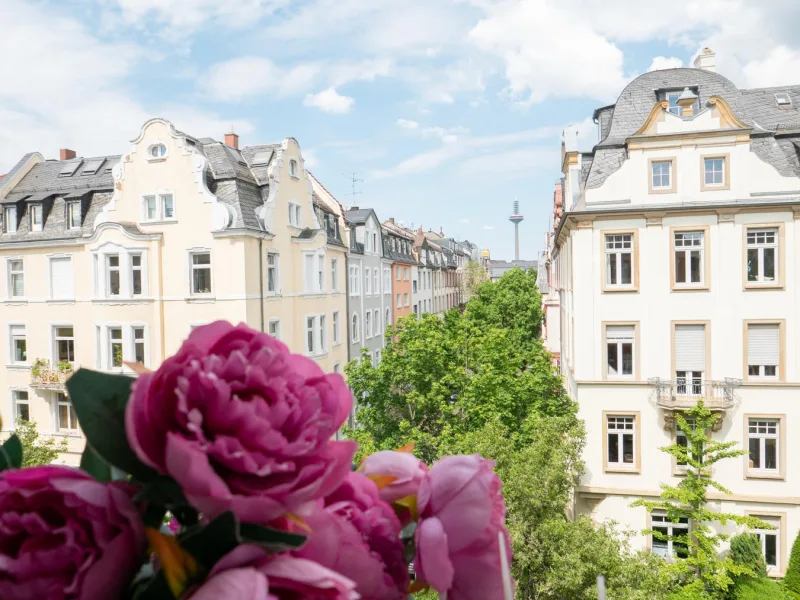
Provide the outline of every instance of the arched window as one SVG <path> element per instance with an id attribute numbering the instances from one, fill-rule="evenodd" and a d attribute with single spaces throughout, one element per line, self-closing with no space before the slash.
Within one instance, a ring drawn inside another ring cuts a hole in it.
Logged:
<path id="1" fill-rule="evenodd" d="M 354 313 L 352 317 L 352 341 L 355 342 L 359 341 L 359 334 L 358 315 Z"/>
<path id="2" fill-rule="evenodd" d="M 289 170 L 290 176 L 295 177 L 299 177 L 299 172 L 297 160 L 293 159 L 290 159 L 289 164 Z"/>
<path id="3" fill-rule="evenodd" d="M 150 146 L 149 151 L 149 157 L 155 159 L 160 158 L 164 158 L 167 153 L 166 145 L 159 143 Z"/>

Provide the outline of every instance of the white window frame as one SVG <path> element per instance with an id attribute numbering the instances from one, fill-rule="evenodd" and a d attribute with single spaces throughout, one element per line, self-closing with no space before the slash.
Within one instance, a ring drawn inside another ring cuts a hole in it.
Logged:
<path id="1" fill-rule="evenodd" d="M 781 473 L 781 421 L 779 418 L 757 417 L 748 417 L 748 421 L 747 425 L 748 429 L 747 438 L 748 442 L 747 469 L 748 473 L 757 474 L 765 474 L 776 475 Z M 775 440 L 775 468 L 770 468 L 766 467 L 766 454 L 767 440 Z M 751 440 L 758 440 L 759 450 L 759 455 L 761 459 L 761 466 L 751 466 L 753 462 L 750 457 L 750 450 Z"/>
<path id="2" fill-rule="evenodd" d="M 372 295 L 371 284 L 371 271 L 369 267 L 364 267 L 364 294 L 367 296 Z"/>
<path id="3" fill-rule="evenodd" d="M 745 350 L 747 355 L 747 379 L 757 381 L 778 381 L 781 376 L 781 348 L 782 328 L 780 323 L 747 323 L 747 337 Z M 755 364 L 751 362 L 750 351 L 750 344 L 751 328 L 766 328 L 764 327 L 774 328 L 777 339 L 777 347 L 775 351 L 778 357 L 776 364 Z M 758 367 L 758 373 L 754 374 L 750 373 L 751 367 Z M 767 369 L 771 367 L 775 371 L 771 374 L 767 374 Z"/>
<path id="4" fill-rule="evenodd" d="M 302 228 L 302 216 L 301 207 L 299 203 L 292 201 L 288 202 L 288 221 L 289 225 L 298 228 Z"/>
<path id="5" fill-rule="evenodd" d="M 360 330 L 358 317 L 358 313 L 353 313 L 349 325 L 351 333 L 352 342 L 360 342 Z"/>
<path id="6" fill-rule="evenodd" d="M 380 309 L 374 309 L 373 314 L 373 322 L 374 336 L 378 337 L 382 336 L 382 330 L 380 326 Z"/>
<path id="7" fill-rule="evenodd" d="M 726 168 L 726 158 L 717 156 L 718 157 L 703 157 L 703 176 L 704 186 L 708 188 L 722 188 L 726 186 L 725 174 Z M 713 167 L 718 160 L 721 164 L 719 170 Z M 718 173 L 721 180 L 718 182 L 713 181 L 713 180 Z M 709 183 L 708 178 L 708 174 L 712 174 L 712 182 Z M 712 163 L 711 170 L 709 170 L 709 163 Z"/>
<path id="8" fill-rule="evenodd" d="M 54 392 L 52 404 L 54 412 L 54 430 L 59 433 L 71 436 L 76 436 L 80 434 L 80 428 L 74 408 L 71 401 L 65 393 Z M 74 427 L 61 428 L 60 406 L 68 406 L 67 415 L 69 425 L 76 425 Z"/>
<path id="9" fill-rule="evenodd" d="M 140 363 L 145 366 L 149 366 L 149 335 L 148 337 L 149 328 L 143 324 L 130 324 L 131 348 L 131 362 Z M 137 360 L 136 351 L 137 345 L 141 345 L 142 349 L 142 361 Z M 142 337 L 138 339 L 137 333 L 140 329 L 142 333 Z"/>
<path id="10" fill-rule="evenodd" d="M 338 291 L 338 258 L 331 258 L 331 291 L 336 292 Z"/>
<path id="11" fill-rule="evenodd" d="M 365 321 L 364 322 L 364 333 L 365 339 L 369 339 L 372 335 L 372 328 L 371 323 L 372 319 L 372 315 L 371 311 L 367 310 L 364 316 Z"/>
<path id="12" fill-rule="evenodd" d="M 12 429 L 16 427 L 16 422 L 20 417 L 19 405 L 27 405 L 28 418 L 23 420 L 29 421 L 31 420 L 30 405 L 30 397 L 31 395 L 29 390 L 24 388 L 11 388 L 11 400 L 13 423 L 8 429 Z M 25 399 L 19 397 L 20 394 L 25 394 Z"/>
<path id="13" fill-rule="evenodd" d="M 18 228 L 17 225 L 18 222 L 17 217 L 17 209 L 16 205 L 12 205 L 3 207 L 3 218 L 2 223 L 3 229 L 2 233 L 11 234 L 16 233 Z"/>
<path id="14" fill-rule="evenodd" d="M 635 325 L 619 325 L 607 324 L 605 327 L 606 346 L 605 351 L 605 361 L 606 377 L 609 379 L 631 379 L 635 377 L 636 371 L 636 329 Z M 633 336 L 629 339 L 609 339 L 609 329 L 616 327 L 631 327 Z M 631 373 L 624 373 L 624 353 L 623 348 L 625 344 L 630 344 L 631 348 Z M 616 373 L 612 373 L 611 369 L 609 346 L 616 346 L 617 363 L 618 367 Z"/>
<path id="15" fill-rule="evenodd" d="M 691 530 L 691 522 L 684 518 L 688 522 L 684 523 L 680 522 L 674 523 L 668 520 L 665 513 L 654 511 L 651 515 L 651 530 L 654 530 L 656 527 L 667 530 L 667 535 L 671 537 L 682 535 L 682 532 L 686 532 L 687 537 Z M 662 543 L 667 544 L 664 554 L 655 550 L 654 542 L 656 541 L 655 536 L 651 533 L 651 553 L 673 560 L 680 560 L 680 557 L 676 556 L 673 539 L 669 539 Z"/>
<path id="16" fill-rule="evenodd" d="M 319 293 L 325 293 L 326 289 L 326 276 L 325 278 L 326 271 L 325 267 L 326 259 L 326 255 L 323 251 L 317 254 L 317 275 L 315 283 L 317 284 Z"/>
<path id="17" fill-rule="evenodd" d="M 52 334 L 52 358 L 51 365 L 56 369 L 59 361 L 59 348 L 58 350 L 59 341 L 72 342 L 72 360 L 65 361 L 75 364 L 76 343 L 75 328 L 73 324 L 63 323 L 52 325 L 51 336 Z M 72 336 L 59 336 L 58 331 L 65 328 L 72 328 Z"/>
<path id="18" fill-rule="evenodd" d="M 409 268 L 407 267 L 403 267 L 403 279 L 406 281 L 410 280 L 409 279 Z"/>
<path id="19" fill-rule="evenodd" d="M 214 291 L 213 272 L 213 252 L 209 249 L 204 249 L 197 248 L 188 251 L 189 285 L 189 295 L 192 297 L 200 297 L 200 298 L 213 296 Z M 205 270 L 207 268 L 209 272 L 209 292 L 195 292 L 194 275 L 196 270 Z M 193 257 L 206 254 L 209 256 L 209 264 L 203 264 L 195 265 Z"/>
<path id="20" fill-rule="evenodd" d="M 317 326 L 318 338 L 319 354 L 325 354 L 328 350 L 327 321 L 327 314 L 320 314 L 318 317 L 318 328 Z"/>
<path id="21" fill-rule="evenodd" d="M 384 267 L 383 274 L 383 285 L 384 289 L 383 290 L 384 294 L 391 294 L 391 276 L 390 269 Z"/>
<path id="22" fill-rule="evenodd" d="M 636 428 L 637 424 L 637 419 L 635 415 L 621 414 L 605 414 L 606 424 L 606 463 L 608 468 L 619 469 L 626 469 L 637 470 L 637 436 L 639 433 Z M 625 437 L 630 435 L 632 452 L 630 462 L 626 461 L 624 455 Z M 611 460 L 611 445 L 610 440 L 612 436 L 616 436 L 618 456 L 616 461 Z"/>
<path id="23" fill-rule="evenodd" d="M 387 307 L 385 311 L 385 315 L 384 330 L 387 326 L 392 324 L 391 315 L 391 310 Z"/>
<path id="24" fill-rule="evenodd" d="M 746 241 L 745 266 L 747 281 L 747 285 L 757 285 L 761 284 L 774 285 L 779 281 L 780 257 L 779 239 L 780 233 L 779 229 L 775 227 L 764 227 L 762 228 L 755 227 L 751 228 L 747 228 L 745 236 Z M 773 250 L 773 279 L 766 279 L 764 273 L 764 267 L 765 263 L 764 256 L 767 250 Z M 747 271 L 747 266 L 749 263 L 749 255 L 751 250 L 756 250 L 756 280 L 750 280 Z M 768 236 L 772 236 L 772 241 L 770 241 Z M 763 235 L 763 241 L 759 240 Z"/>
<path id="25" fill-rule="evenodd" d="M 373 268 L 373 292 L 376 296 L 380 294 L 380 287 L 379 268 Z"/>
<path id="26" fill-rule="evenodd" d="M 397 295 L 396 293 L 396 308 L 402 308 L 402 296 L 399 292 Z"/>
<path id="27" fill-rule="evenodd" d="M 316 342 L 316 327 L 317 319 L 316 315 L 306 315 L 304 320 L 305 326 L 305 336 L 306 354 L 312 356 L 316 354 L 317 352 L 315 344 Z"/>
<path id="28" fill-rule="evenodd" d="M 109 325 L 105 327 L 106 361 L 106 370 L 114 370 L 121 371 L 126 358 L 125 353 L 125 328 L 121 325 Z M 114 348 L 115 344 L 119 346 L 120 354 L 119 364 L 115 366 Z M 111 337 L 114 332 L 119 332 L 119 338 Z"/>
<path id="29" fill-rule="evenodd" d="M 630 233 L 608 233 L 604 235 L 605 261 L 605 284 L 606 288 L 631 288 L 635 287 L 635 249 L 634 251 L 635 237 L 632 232 Z M 630 264 L 630 281 L 626 283 L 622 281 L 623 277 L 623 255 L 629 256 Z M 612 281 L 612 263 L 615 269 L 616 281 Z"/>
<path id="30" fill-rule="evenodd" d="M 158 222 L 158 200 L 157 195 L 154 194 L 150 195 L 142 195 L 142 222 Z M 151 199 L 153 203 L 152 217 L 149 216 L 148 204 Z"/>
<path id="31" fill-rule="evenodd" d="M 21 366 L 27 365 L 29 362 L 27 358 L 27 326 L 23 323 L 8 323 L 9 357 L 9 364 Z M 16 344 L 19 340 L 25 343 L 25 360 L 19 361 L 16 358 Z"/>
<path id="32" fill-rule="evenodd" d="M 350 296 L 358 296 L 360 293 L 360 269 L 359 265 L 350 265 Z"/>
<path id="33" fill-rule="evenodd" d="M 267 286 L 266 293 L 269 295 L 276 295 L 280 293 L 280 253 L 269 249 L 266 253 L 266 280 Z M 275 289 L 270 290 L 270 271 L 272 271 L 273 288 Z M 269 263 L 272 258 L 272 264 Z"/>
<path id="34" fill-rule="evenodd" d="M 73 302 L 75 297 L 74 284 L 74 264 L 72 255 L 58 254 L 48 256 L 48 272 L 50 299 L 56 302 Z M 70 269 L 72 278 L 71 282 L 72 291 L 71 295 L 56 298 L 54 294 L 52 272 L 52 265 L 54 260 L 68 260 L 70 264 Z"/>
<path id="35" fill-rule="evenodd" d="M 299 179 L 299 168 L 298 161 L 293 158 L 289 160 L 289 174 L 291 178 Z"/>
<path id="36" fill-rule="evenodd" d="M 145 284 L 144 253 L 138 252 L 133 252 L 128 255 L 130 266 L 130 296 L 143 296 L 146 288 Z M 138 273 L 139 279 L 139 293 L 136 292 L 134 282 L 136 273 Z M 134 259 L 139 258 L 139 265 L 134 265 Z"/>
<path id="37" fill-rule="evenodd" d="M 43 204 L 30 204 L 30 232 L 39 232 L 43 231 Z M 39 217 L 39 224 L 36 223 L 36 217 L 37 213 Z"/>
<path id="38" fill-rule="evenodd" d="M 177 220 L 177 216 L 175 195 L 172 191 L 166 190 L 158 190 L 154 192 L 142 195 L 141 200 L 142 211 L 141 222 L 146 223 L 172 222 Z M 166 199 L 171 197 L 172 205 L 172 216 L 166 217 Z M 153 199 L 153 217 L 149 218 L 147 206 L 148 199 Z"/>
<path id="39" fill-rule="evenodd" d="M 176 219 L 175 208 L 175 196 L 171 193 L 164 193 L 159 195 L 159 207 L 161 211 L 160 216 L 163 221 L 170 221 Z M 166 202 L 168 198 L 171 200 L 171 209 L 172 215 L 168 216 L 167 217 Z"/>
<path id="40" fill-rule="evenodd" d="M 281 323 L 280 319 L 270 319 L 268 322 L 267 333 L 272 336 L 276 339 L 280 340 L 281 328 Z"/>
<path id="41" fill-rule="evenodd" d="M 340 345 L 340 311 L 336 310 L 332 312 L 332 338 L 334 346 Z"/>
<path id="42" fill-rule="evenodd" d="M 763 557 L 768 570 L 777 572 L 781 571 L 781 537 L 784 533 L 781 528 L 782 520 L 780 517 L 751 515 L 756 517 L 776 527 L 772 530 L 764 529 L 753 529 L 752 533 L 758 537 L 761 547 Z M 775 564 L 767 563 L 766 545 L 767 537 L 775 537 Z"/>
<path id="43" fill-rule="evenodd" d="M 149 162 L 157 162 L 165 160 L 168 156 L 168 149 L 165 143 L 158 141 L 148 146 L 146 153 L 146 160 Z M 154 156 L 153 151 L 158 148 L 159 149 Z"/>
<path id="44" fill-rule="evenodd" d="M 82 212 L 82 204 L 80 200 L 70 200 L 65 202 L 67 230 L 77 230 L 81 228 Z M 75 216 L 74 211 L 76 206 L 78 210 L 77 219 L 77 225 L 75 222 L 74 218 Z"/>
<path id="45" fill-rule="evenodd" d="M 106 294 L 107 297 L 120 297 L 122 293 L 122 263 L 120 254 L 105 254 L 104 257 L 105 261 L 104 270 L 105 274 Z M 116 273 L 117 279 L 117 292 L 115 295 L 111 291 L 111 283 L 112 273 Z M 116 267 L 111 265 L 111 260 L 116 258 L 117 263 Z"/>
<path id="46" fill-rule="evenodd" d="M 9 300 L 24 300 L 26 297 L 25 272 L 24 257 L 8 257 L 6 262 L 7 284 L 7 296 Z M 22 276 L 22 294 L 17 296 L 13 294 L 14 289 L 13 282 L 14 276 Z M 18 262 L 22 265 L 20 270 L 16 270 L 12 268 L 12 264 Z"/>
<path id="47" fill-rule="evenodd" d="M 673 284 L 677 287 L 695 287 L 705 285 L 706 278 L 705 267 L 705 254 L 706 250 L 705 246 L 706 238 L 704 230 L 690 230 L 685 231 L 677 231 L 673 232 L 673 242 L 674 280 Z M 694 252 L 699 252 L 699 281 L 691 281 L 691 254 Z M 684 254 L 684 277 L 685 281 L 678 282 L 678 254 Z"/>
<path id="48" fill-rule="evenodd" d="M 401 281 L 401 269 L 398 265 L 398 267 L 395 267 L 396 281 Z"/>
<path id="49" fill-rule="evenodd" d="M 651 163 L 651 171 L 650 175 L 651 181 L 651 186 L 653 190 L 665 190 L 673 188 L 672 182 L 673 183 L 672 179 L 674 175 L 672 167 L 673 167 L 673 163 L 671 159 L 665 160 L 653 160 Z M 665 165 L 669 165 L 665 176 L 668 183 L 664 184 L 664 180 L 665 174 L 662 172 L 657 173 L 657 166 Z M 658 177 L 660 184 L 656 186 L 656 177 Z"/>

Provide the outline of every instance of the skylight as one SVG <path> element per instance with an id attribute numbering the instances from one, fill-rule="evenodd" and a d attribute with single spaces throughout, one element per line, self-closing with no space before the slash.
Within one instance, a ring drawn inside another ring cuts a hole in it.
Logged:
<path id="1" fill-rule="evenodd" d="M 251 166 L 264 166 L 268 165 L 272 155 L 272 150 L 263 150 L 255 153 L 251 161 Z"/>
<path id="2" fill-rule="evenodd" d="M 780 92 L 775 94 L 776 101 L 778 106 L 792 106 L 792 102 L 790 97 L 788 93 L 784 92 Z"/>
<path id="3" fill-rule="evenodd" d="M 81 164 L 83 162 L 81 158 L 77 160 L 64 163 L 60 172 L 59 173 L 59 177 L 69 177 L 73 175 Z"/>
<path id="4" fill-rule="evenodd" d="M 95 174 L 101 167 L 105 160 L 103 157 L 99 159 L 92 159 L 87 161 L 84 168 L 81 173 L 81 175 L 88 175 Z"/>

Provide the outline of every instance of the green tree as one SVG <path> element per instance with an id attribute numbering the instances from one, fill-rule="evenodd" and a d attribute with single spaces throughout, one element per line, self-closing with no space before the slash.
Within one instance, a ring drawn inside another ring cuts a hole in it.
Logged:
<path id="1" fill-rule="evenodd" d="M 798 535 L 793 543 L 788 566 L 783 583 L 789 595 L 796 600 L 800 600 L 800 535 Z"/>
<path id="2" fill-rule="evenodd" d="M 462 295 L 467 298 L 471 297 L 482 283 L 487 282 L 489 278 L 487 271 L 481 264 L 475 261 L 470 261 L 467 264 L 462 275 L 461 286 Z"/>
<path id="3" fill-rule="evenodd" d="M 16 428 L 15 432 L 19 438 L 23 449 L 23 460 L 22 467 L 29 467 L 50 464 L 57 459 L 60 454 L 66 452 L 68 448 L 67 439 L 62 439 L 57 442 L 54 438 L 40 439 L 36 423 L 18 418 L 16 422 Z"/>
<path id="4" fill-rule="evenodd" d="M 724 527 L 729 521 L 745 527 L 771 528 L 767 523 L 753 517 L 712 511 L 707 505 L 707 490 L 713 488 L 724 494 L 732 494 L 729 490 L 711 478 L 711 467 L 719 461 L 744 455 L 746 451 L 735 448 L 736 442 L 717 442 L 708 435 L 719 416 L 707 409 L 701 401 L 684 414 L 676 413 L 676 420 L 687 439 L 687 445 L 675 444 L 660 449 L 676 458 L 677 462 L 687 466 L 685 476 L 677 486 L 662 485 L 661 499 L 657 501 L 638 500 L 631 506 L 644 506 L 649 513 L 655 510 L 663 511 L 672 523 L 686 518 L 692 525 L 692 534 L 665 535 L 657 531 L 648 530 L 643 533 L 688 548 L 687 556 L 665 567 L 667 574 L 683 584 L 671 598 L 691 600 L 709 600 L 723 598 L 737 576 L 753 575 L 756 571 L 752 565 L 737 564 L 730 555 L 720 556 L 718 549 L 720 543 L 727 540 L 729 536 L 715 531 L 710 524 L 717 523 Z"/>
<path id="5" fill-rule="evenodd" d="M 755 534 L 744 532 L 731 537 L 729 554 L 734 563 L 738 565 L 747 565 L 751 567 L 753 571 L 753 576 L 760 577 L 767 577 L 767 571 L 766 564 L 762 553 L 761 544 L 758 537 Z"/>

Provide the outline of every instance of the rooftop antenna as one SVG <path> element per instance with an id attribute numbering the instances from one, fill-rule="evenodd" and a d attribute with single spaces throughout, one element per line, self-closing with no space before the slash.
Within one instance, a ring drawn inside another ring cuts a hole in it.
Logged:
<path id="1" fill-rule="evenodd" d="M 351 192 L 344 195 L 350 195 L 354 196 L 363 192 L 356 191 L 356 187 L 357 183 L 365 181 L 363 179 L 357 178 L 358 173 L 354 172 L 349 176 L 347 176 L 350 180 L 352 188 Z"/>
<path id="2" fill-rule="evenodd" d="M 514 224 L 515 236 L 515 260 L 519 260 L 519 223 L 524 220 L 524 216 L 520 214 L 519 207 L 519 202 L 515 196 L 513 203 L 513 213 L 509 216 L 509 220 Z"/>

